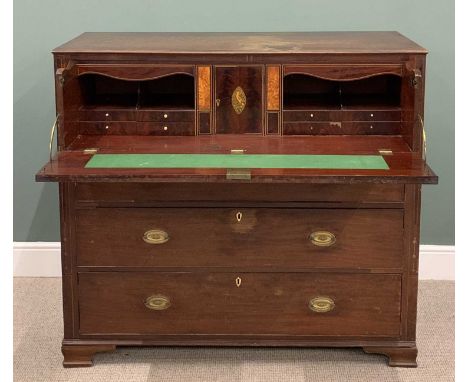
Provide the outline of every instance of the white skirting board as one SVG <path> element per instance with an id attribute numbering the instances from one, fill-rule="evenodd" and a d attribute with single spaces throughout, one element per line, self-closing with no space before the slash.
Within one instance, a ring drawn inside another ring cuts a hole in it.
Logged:
<path id="1" fill-rule="evenodd" d="M 60 242 L 13 242 L 14 267 L 13 272 L 14 277 L 61 277 L 60 252 Z M 455 280 L 455 246 L 435 245 L 420 245 L 420 256 L 419 279 L 450 280 Z"/>

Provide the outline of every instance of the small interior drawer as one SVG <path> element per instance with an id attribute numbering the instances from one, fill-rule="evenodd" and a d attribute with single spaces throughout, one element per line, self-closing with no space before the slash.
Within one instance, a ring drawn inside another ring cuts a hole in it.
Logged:
<path id="1" fill-rule="evenodd" d="M 401 121 L 401 110 L 342 110 L 342 120 L 345 121 Z"/>
<path id="2" fill-rule="evenodd" d="M 288 135 L 338 135 L 343 134 L 342 125 L 341 121 L 332 121 L 328 122 L 283 122 L 283 134 Z"/>
<path id="3" fill-rule="evenodd" d="M 107 108 L 100 109 L 95 108 L 91 109 L 81 109 L 79 112 L 79 119 L 82 121 L 136 121 L 136 109 L 128 108 L 117 109 Z"/>
<path id="4" fill-rule="evenodd" d="M 343 122 L 341 130 L 342 130 L 342 134 L 353 135 L 369 135 L 373 134 L 382 135 L 394 135 L 401 134 L 401 122 L 363 122 Z"/>
<path id="5" fill-rule="evenodd" d="M 400 122 L 363 122 L 341 122 L 336 121 L 332 122 L 284 122 L 283 127 L 283 133 L 286 135 L 369 135 L 373 134 L 380 135 L 395 135 L 401 133 L 401 126 Z"/>
<path id="6" fill-rule="evenodd" d="M 161 110 L 139 109 L 138 112 L 138 121 L 145 121 L 168 122 L 193 122 L 195 119 L 195 112 L 192 110 L 182 111 L 184 110 Z"/>
<path id="7" fill-rule="evenodd" d="M 283 335 L 389 337 L 397 338 L 400 334 L 401 275 L 370 274 L 270 273 L 239 273 L 127 272 L 94 272 L 78 274 L 79 330 L 81 335 L 124 334 L 145 336 L 169 334 Z"/>
<path id="8" fill-rule="evenodd" d="M 137 130 L 137 122 L 117 122 L 107 121 L 105 122 L 80 122 L 80 134 L 89 135 L 132 135 L 136 134 Z"/>
<path id="9" fill-rule="evenodd" d="M 283 121 L 288 122 L 313 122 L 328 121 L 341 120 L 341 114 L 339 110 L 304 110 L 302 111 L 283 111 Z"/>
<path id="10" fill-rule="evenodd" d="M 138 128 L 137 130 L 139 135 L 159 135 L 163 136 L 180 135 L 195 135 L 195 126 L 194 122 L 138 122 Z"/>

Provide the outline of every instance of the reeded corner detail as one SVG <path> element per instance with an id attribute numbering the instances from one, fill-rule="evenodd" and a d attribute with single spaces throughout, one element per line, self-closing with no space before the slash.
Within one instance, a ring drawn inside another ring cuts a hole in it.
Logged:
<path id="1" fill-rule="evenodd" d="M 239 85 L 234 91 L 231 98 L 232 105 L 234 109 L 237 114 L 241 114 L 243 111 L 246 105 L 247 101 L 246 96 L 243 90 Z"/>

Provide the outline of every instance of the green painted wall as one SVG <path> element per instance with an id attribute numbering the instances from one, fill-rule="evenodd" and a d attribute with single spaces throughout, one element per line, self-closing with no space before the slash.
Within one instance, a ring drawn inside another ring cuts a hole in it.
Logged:
<path id="1" fill-rule="evenodd" d="M 454 2 L 435 0 L 394 0 L 390 1 L 362 0 L 347 1 L 319 0 L 258 1 L 250 0 L 225 1 L 213 0 L 183 1 L 172 0 L 152 1 L 146 0 L 132 1 L 118 0 L 82 1 L 58 0 L 14 0 L 14 241 L 59 241 L 58 188 L 56 184 L 39 184 L 34 182 L 34 174 L 48 158 L 48 135 L 54 116 L 53 67 L 51 49 L 85 31 L 286 31 L 397 30 L 430 50 L 427 63 L 426 110 L 426 125 L 428 141 L 428 162 L 441 178 L 438 186 L 423 186 L 422 229 L 422 244 L 454 244 Z"/>

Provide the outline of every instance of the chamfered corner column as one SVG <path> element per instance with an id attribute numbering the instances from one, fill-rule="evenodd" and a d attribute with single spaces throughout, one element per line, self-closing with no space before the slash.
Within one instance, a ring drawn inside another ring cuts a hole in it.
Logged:
<path id="1" fill-rule="evenodd" d="M 116 347 L 115 345 L 105 345 L 103 344 L 95 345 L 67 344 L 63 344 L 61 349 L 64 357 L 63 364 L 64 367 L 88 367 L 93 365 L 93 358 L 96 353 L 102 352 L 115 351 Z"/>
<path id="2" fill-rule="evenodd" d="M 363 347 L 364 352 L 371 354 L 380 354 L 384 355 L 388 357 L 388 365 L 394 367 L 417 367 L 417 355 L 418 351 L 416 346 L 412 347 Z"/>

